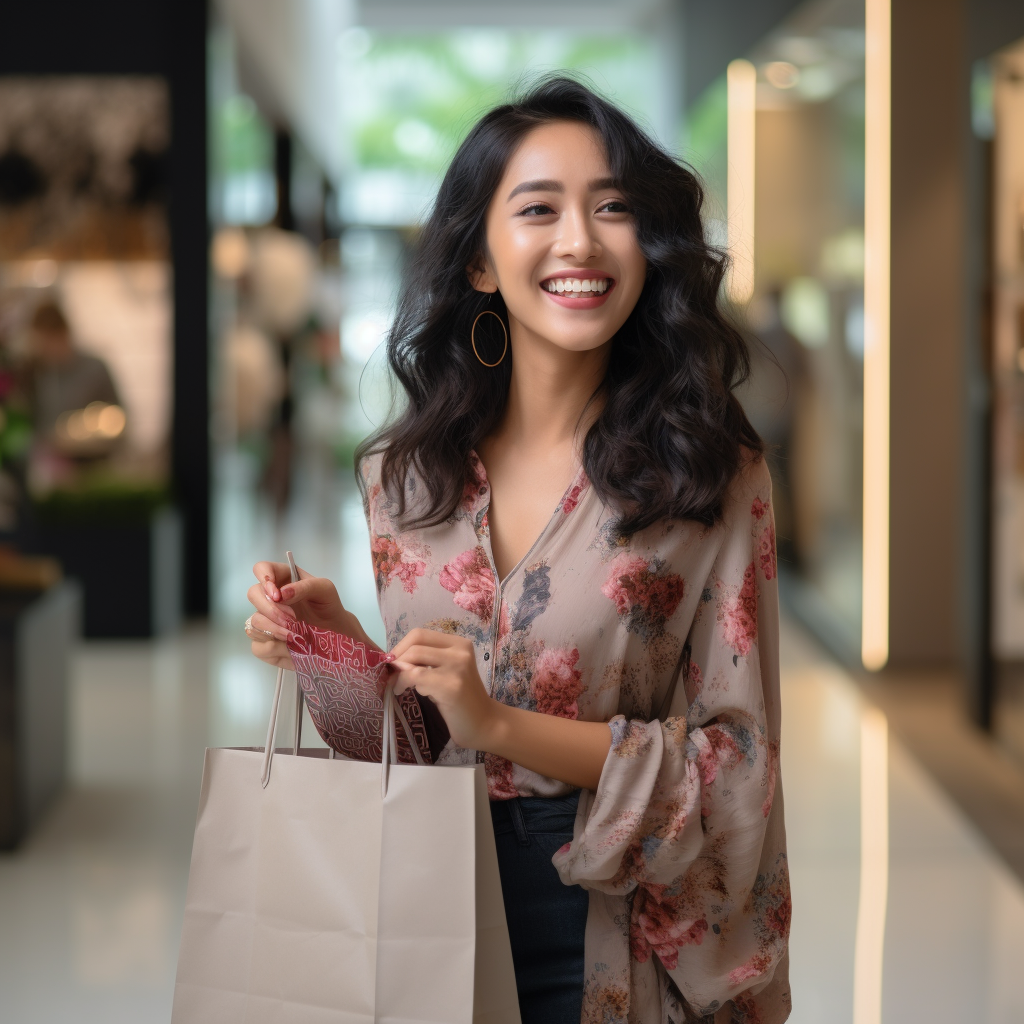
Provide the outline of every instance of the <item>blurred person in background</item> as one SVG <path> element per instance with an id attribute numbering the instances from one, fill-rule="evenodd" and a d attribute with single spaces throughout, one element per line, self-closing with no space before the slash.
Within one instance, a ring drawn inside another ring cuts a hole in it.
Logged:
<path id="1" fill-rule="evenodd" d="M 118 393 L 108 367 L 102 359 L 85 353 L 76 347 L 68 322 L 60 306 L 52 300 L 44 302 L 37 307 L 30 322 L 30 346 L 26 380 L 34 427 L 40 437 L 50 436 L 62 414 L 82 409 L 95 402 L 113 405 L 120 405 Z"/>
<path id="2" fill-rule="evenodd" d="M 436 764 L 484 764 L 523 1024 L 610 1020 L 655 1024 L 716 1016 L 778 1024 L 789 1016 L 788 947 L 790 900 L 779 770 L 778 604 L 770 480 L 759 439 L 732 391 L 748 370 L 747 345 L 717 305 L 726 262 L 703 233 L 701 183 L 621 111 L 572 79 L 553 78 L 478 121 L 457 152 L 418 243 L 388 342 L 389 363 L 409 402 L 357 451 L 379 599 L 393 661 L 395 691 L 414 693 L 425 715 L 439 712 L 445 730 L 428 751 Z M 248 597 L 256 610 L 245 625 L 256 656 L 293 669 L 288 645 L 296 619 L 375 646 L 330 581 L 305 572 L 292 584 L 287 565 L 261 561 Z"/>
<path id="3" fill-rule="evenodd" d="M 46 300 L 37 307 L 30 321 L 29 359 L 24 372 L 24 390 L 34 430 L 33 475 L 43 486 L 67 475 L 70 461 L 90 461 L 108 456 L 125 429 L 125 420 L 118 393 L 108 367 L 102 359 L 81 351 L 75 344 L 68 321 L 61 307 L 54 300 Z"/>

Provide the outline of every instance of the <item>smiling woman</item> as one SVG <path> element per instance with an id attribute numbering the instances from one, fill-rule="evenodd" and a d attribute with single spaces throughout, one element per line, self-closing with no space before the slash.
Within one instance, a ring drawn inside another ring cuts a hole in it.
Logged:
<path id="1" fill-rule="evenodd" d="M 486 772 L 523 1024 L 656 1024 L 716 1016 L 778 1024 L 789 1015 L 787 956 L 790 902 L 780 790 L 776 561 L 769 479 L 758 438 L 732 393 L 748 366 L 743 340 L 716 306 L 725 259 L 705 241 L 700 215 L 703 192 L 695 176 L 658 147 L 623 113 L 573 80 L 555 78 L 482 118 L 455 155 L 423 233 L 388 341 L 390 367 L 409 399 L 403 411 L 357 453 L 380 603 L 397 691 L 444 724 L 430 751 L 437 764 L 483 764 Z M 305 574 L 290 584 L 287 565 L 258 563 L 250 631 L 258 657 L 289 668 L 294 619 L 370 642 L 329 581 Z M 507 343 L 496 357 L 482 358 L 475 334 L 497 316 Z M 340 723 L 356 734 L 367 722 Z"/>
<path id="2" fill-rule="evenodd" d="M 389 364 L 410 398 L 406 414 L 370 441 L 362 452 L 386 451 L 382 469 L 387 488 L 401 501 L 402 483 L 414 462 L 422 471 L 428 496 L 405 525 L 442 522 L 458 507 L 470 452 L 493 433 L 514 401 L 512 364 L 542 339 L 595 354 L 586 364 L 588 430 L 581 433 L 582 457 L 595 489 L 621 509 L 624 534 L 670 515 L 712 523 L 720 517 L 725 490 L 741 464 L 741 450 L 759 454 L 762 444 L 731 392 L 748 370 L 743 339 L 718 308 L 718 296 L 727 258 L 706 241 L 701 220 L 703 190 L 696 176 L 657 146 L 625 114 L 573 81 L 552 79 L 519 102 L 492 110 L 470 131 L 445 176 L 408 277 L 388 342 Z M 506 315 L 511 335 L 511 358 L 494 370 L 480 365 L 467 342 L 475 319 L 485 308 Z M 585 280 L 609 279 L 605 300 L 583 297 Z M 567 288 L 579 280 L 579 299 L 568 299 Z M 562 292 L 544 288 L 547 280 L 562 281 Z M 442 435 L 444 445 L 426 443 Z"/>

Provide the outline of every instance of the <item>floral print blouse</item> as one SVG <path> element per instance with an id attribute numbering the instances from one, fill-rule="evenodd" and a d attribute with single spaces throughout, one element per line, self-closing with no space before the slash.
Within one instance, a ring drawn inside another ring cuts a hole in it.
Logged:
<path id="1" fill-rule="evenodd" d="M 787 948 L 791 909 L 779 765 L 780 727 L 776 558 L 769 475 L 763 460 L 749 462 L 730 485 L 722 521 L 712 527 L 668 519 L 624 539 L 616 535 L 613 511 L 601 502 L 581 468 L 532 548 L 503 581 L 496 581 L 488 534 L 489 485 L 476 454 L 458 513 L 439 527 L 402 531 L 395 525 L 396 505 L 380 485 L 380 455 L 363 460 L 361 470 L 379 602 L 390 648 L 415 626 L 466 636 L 475 645 L 479 675 L 495 700 L 542 713 L 610 724 L 613 740 L 596 792 L 582 791 L 573 839 L 553 857 L 562 881 L 589 889 L 582 1024 L 679 1024 L 684 1021 L 778 1024 L 790 1011 Z M 449 741 L 438 763 L 484 763 L 491 799 L 566 795 L 572 788 L 493 755 L 459 748 Z M 418 482 L 413 474 L 406 482 L 406 500 L 415 508 Z"/>

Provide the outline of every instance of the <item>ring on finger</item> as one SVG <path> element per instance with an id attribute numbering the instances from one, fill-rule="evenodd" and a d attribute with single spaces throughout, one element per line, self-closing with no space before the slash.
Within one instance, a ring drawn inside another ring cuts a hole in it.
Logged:
<path id="1" fill-rule="evenodd" d="M 276 639 L 273 633 L 267 630 L 260 629 L 254 626 L 252 620 L 252 615 L 246 620 L 244 629 L 247 636 L 251 636 L 251 634 L 256 633 L 262 634 L 271 639 Z"/>

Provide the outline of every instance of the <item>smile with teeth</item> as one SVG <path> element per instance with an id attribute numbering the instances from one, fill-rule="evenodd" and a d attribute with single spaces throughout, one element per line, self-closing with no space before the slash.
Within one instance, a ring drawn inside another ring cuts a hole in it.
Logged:
<path id="1" fill-rule="evenodd" d="M 602 294 L 607 291 L 611 279 L 603 278 L 588 279 L 572 278 L 552 279 L 542 282 L 542 287 L 546 290 L 553 293 L 598 294 Z"/>

